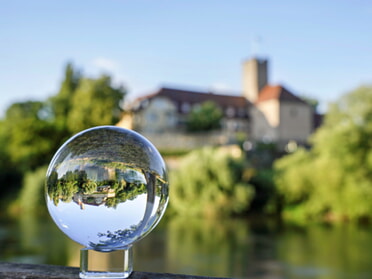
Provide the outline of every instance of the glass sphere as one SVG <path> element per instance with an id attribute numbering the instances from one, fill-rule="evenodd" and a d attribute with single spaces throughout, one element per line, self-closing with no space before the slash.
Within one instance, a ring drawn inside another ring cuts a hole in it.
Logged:
<path id="1" fill-rule="evenodd" d="M 126 249 L 149 233 L 157 224 L 165 211 L 168 201 L 168 183 L 165 163 L 157 150 L 149 141 L 139 134 L 133 131 L 113 126 L 102 126 L 85 130 L 74 136 L 64 143 L 54 156 L 48 168 L 45 189 L 45 193 L 48 210 L 52 218 L 57 225 L 67 236 L 90 249 L 108 252 L 122 249 Z"/>

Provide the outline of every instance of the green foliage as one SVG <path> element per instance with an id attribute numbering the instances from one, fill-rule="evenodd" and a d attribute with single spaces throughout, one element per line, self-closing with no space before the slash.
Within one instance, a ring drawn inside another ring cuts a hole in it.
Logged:
<path id="1" fill-rule="evenodd" d="M 19 196 L 18 202 L 18 206 L 21 212 L 25 214 L 32 214 L 37 213 L 41 209 L 45 209 L 44 195 L 44 191 L 45 175 L 47 167 L 44 166 L 39 168 L 34 171 L 25 173 L 27 174 L 24 177 L 22 189 Z"/>
<path id="2" fill-rule="evenodd" d="M 178 157 L 183 156 L 190 152 L 192 150 L 188 149 L 172 149 L 166 148 L 168 149 L 163 148 L 165 149 L 159 149 L 159 153 L 164 157 Z"/>
<path id="3" fill-rule="evenodd" d="M 5 117 L 0 123 L 0 188 L 3 194 L 11 194 L 13 199 L 18 189 L 23 175 L 49 163 L 53 155 L 65 140 L 80 130 L 94 126 L 116 124 L 120 115 L 120 104 L 126 92 L 123 87 L 112 86 L 110 77 L 104 76 L 97 79 L 91 79 L 84 77 L 73 68 L 72 64 L 68 64 L 65 70 L 64 77 L 59 90 L 56 95 L 45 101 L 27 101 L 12 104 L 7 110 Z M 75 185 L 70 185 L 65 189 L 73 189 Z"/>
<path id="4" fill-rule="evenodd" d="M 249 211 L 253 213 L 276 214 L 277 212 L 277 206 L 275 198 L 276 194 L 275 186 L 273 180 L 273 173 L 272 169 L 264 169 L 258 170 L 252 169 L 252 177 L 249 179 L 249 183 L 253 185 L 255 194 L 250 206 Z M 246 169 L 245 173 L 249 172 L 251 169 Z M 248 177 L 245 178 L 248 179 Z"/>
<path id="5" fill-rule="evenodd" d="M 119 120 L 121 113 L 120 103 L 126 93 L 123 87 L 115 88 L 111 85 L 111 78 L 108 76 L 103 76 L 98 79 L 91 79 L 85 78 L 81 79 L 79 84 L 71 100 L 71 109 L 68 115 L 67 122 L 69 130 L 73 133 L 95 126 L 106 125 L 111 125 Z"/>
<path id="6" fill-rule="evenodd" d="M 271 143 L 259 142 L 259 141 L 255 143 L 255 148 L 253 149 L 248 152 L 250 161 L 252 161 L 253 165 L 258 168 L 261 169 L 271 169 L 274 161 L 280 156 L 280 152 L 277 147 L 276 143 Z"/>
<path id="7" fill-rule="evenodd" d="M 285 232 L 282 231 L 275 236 L 276 250 L 277 255 L 285 262 L 291 266 L 295 266 L 299 267 L 308 266 L 310 262 L 312 267 L 316 267 L 320 270 L 325 267 L 327 271 L 319 272 L 323 274 L 300 276 L 295 273 L 287 274 L 285 278 L 298 278 L 339 279 L 345 276 L 340 274 L 349 274 L 345 277 L 357 278 L 361 270 L 366 270 L 372 258 L 370 251 L 370 247 L 367 243 L 371 241 L 370 226 L 360 226 L 352 224 L 335 224 L 331 226 L 325 225 L 313 224 L 309 226 L 286 226 Z"/>
<path id="8" fill-rule="evenodd" d="M 5 119 L 3 123 L 4 127 L 4 139 L 11 162 L 22 172 L 37 168 L 39 166 L 46 164 L 51 158 L 53 151 L 57 148 L 51 136 L 54 134 L 54 125 L 48 120 L 43 118 L 43 112 L 45 108 L 44 104 L 42 102 L 34 101 L 26 101 L 28 102 L 15 103 L 7 109 Z"/>
<path id="9" fill-rule="evenodd" d="M 209 216 L 238 214 L 246 211 L 249 206 L 254 194 L 253 186 L 244 181 L 243 174 L 244 164 L 243 160 L 234 158 L 232 156 L 220 149 L 204 148 L 190 153 L 183 158 L 179 168 L 170 173 L 171 188 L 170 195 L 171 206 L 174 211 L 183 215 L 202 216 Z"/>
<path id="10" fill-rule="evenodd" d="M 220 122 L 223 116 L 223 112 L 214 102 L 210 101 L 206 101 L 199 106 L 194 107 L 188 116 L 187 121 L 187 129 L 190 131 L 209 131 L 220 127 Z"/>
<path id="11" fill-rule="evenodd" d="M 58 175 L 56 171 L 52 171 L 48 177 L 45 187 L 49 197 L 56 206 L 61 201 L 66 202 L 70 202 L 73 200 L 79 204 L 88 203 L 95 203 L 95 196 L 99 195 L 103 193 L 109 193 L 113 195 L 109 196 L 107 195 L 105 202 L 105 206 L 110 207 L 115 207 L 120 203 L 124 202 L 129 199 L 132 200 L 147 191 L 147 185 L 138 181 L 133 181 L 129 182 L 124 179 L 120 181 L 113 179 L 99 180 L 89 179 L 87 173 L 83 170 L 75 170 L 74 172 L 68 171 L 60 178 L 58 180 Z"/>
<path id="12" fill-rule="evenodd" d="M 71 100 L 74 94 L 74 92 L 78 86 L 80 81 L 82 77 L 80 73 L 74 69 L 72 64 L 70 63 L 66 66 L 64 79 L 61 84 L 59 91 L 56 95 L 50 98 L 50 99 L 55 117 L 58 120 L 64 121 L 69 113 L 71 106 Z"/>
<path id="13" fill-rule="evenodd" d="M 22 172 L 35 169 L 40 166 L 47 164 L 50 160 L 53 154 L 66 139 L 75 133 L 87 128 L 106 124 L 109 125 L 115 124 L 118 120 L 120 115 L 120 104 L 125 94 L 125 90 L 121 87 L 113 87 L 109 76 L 103 76 L 97 79 L 89 79 L 81 76 L 77 71 L 73 69 L 72 65 L 68 64 L 65 71 L 65 76 L 58 93 L 44 102 L 40 101 L 27 101 L 13 104 L 7 109 L 4 121 L 0 123 L 1 127 L 0 142 L 3 144 L 6 156 L 15 167 Z"/>
<path id="14" fill-rule="evenodd" d="M 116 188 L 115 191 L 115 197 L 113 198 L 108 198 L 105 204 L 106 207 L 112 207 L 116 208 L 117 205 L 128 200 L 132 200 L 136 198 L 138 196 L 146 192 L 147 191 L 146 184 L 142 183 L 127 183 L 125 187 L 123 188 Z"/>
<path id="15" fill-rule="evenodd" d="M 203 271 L 210 276 L 223 277 L 221 276 L 237 278 L 242 277 L 241 270 L 245 270 L 247 265 L 247 259 L 254 258 L 253 254 L 258 252 L 252 243 L 250 237 L 252 233 L 250 225 L 243 220 L 238 218 L 212 218 L 208 219 L 196 218 L 189 218 L 186 216 L 175 216 L 168 221 L 167 225 L 166 238 L 168 258 L 171 259 L 172 267 L 175 269 L 183 270 L 185 266 L 192 266 L 201 273 Z"/>
<path id="16" fill-rule="evenodd" d="M 300 150 L 277 161 L 275 167 L 277 172 L 276 179 L 277 189 L 283 200 L 286 217 L 295 217 L 302 220 L 311 219 L 343 220 L 347 219 L 356 220 L 371 218 L 372 206 L 372 140 L 372 87 L 362 87 L 342 97 L 337 103 L 333 104 L 326 117 L 324 125 L 318 129 L 312 139 L 313 147 L 311 151 Z"/>
<path id="17" fill-rule="evenodd" d="M 62 82 L 59 90 L 57 94 L 48 99 L 47 103 L 50 107 L 51 113 L 54 119 L 55 128 L 58 132 L 61 139 L 61 143 L 65 141 L 71 134 L 68 128 L 67 123 L 68 116 L 72 108 L 72 101 L 73 97 L 82 77 L 80 73 L 75 69 L 71 63 L 66 65 L 64 79 Z"/>
<path id="18" fill-rule="evenodd" d="M 10 187 L 16 185 L 21 185 L 21 180 L 19 171 L 12 162 L 8 147 L 8 137 L 6 127 L 4 121 L 0 121 L 0 159 L 1 157 L 0 164 L 0 189 L 2 198 L 14 198 L 14 192 L 16 192 L 20 186 L 16 187 Z M 1 204 L 0 210 L 3 208 Z"/>

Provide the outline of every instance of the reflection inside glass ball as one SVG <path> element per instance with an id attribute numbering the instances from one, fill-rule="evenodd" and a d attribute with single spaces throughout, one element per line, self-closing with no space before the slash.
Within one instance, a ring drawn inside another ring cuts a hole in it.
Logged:
<path id="1" fill-rule="evenodd" d="M 156 225 L 162 216 L 168 203 L 168 184 L 165 164 L 160 154 L 150 142 L 140 135 L 132 131 L 112 126 L 103 126 L 86 130 L 76 135 L 69 140 L 57 151 L 48 168 L 45 192 L 48 210 L 52 218 L 59 228 L 73 240 L 89 248 L 99 251 L 112 251 L 127 248 L 150 232 Z"/>

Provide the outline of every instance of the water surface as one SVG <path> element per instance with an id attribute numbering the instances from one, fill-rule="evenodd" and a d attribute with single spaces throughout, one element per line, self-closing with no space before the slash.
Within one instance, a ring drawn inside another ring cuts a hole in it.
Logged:
<path id="1" fill-rule="evenodd" d="M 134 269 L 139 271 L 162 272 L 238 278 L 273 279 L 285 278 L 294 279 L 349 279 L 372 278 L 372 227 L 349 225 L 322 226 L 314 225 L 305 227 L 285 226 L 272 221 L 255 222 L 238 219 L 220 220 L 212 221 L 178 217 L 163 220 L 153 232 L 134 246 Z M 67 238 L 48 217 L 40 218 L 29 216 L 23 216 L 16 222 L 4 221 L 0 222 L 0 261 L 53 264 L 75 266 L 79 266 L 79 250 L 81 246 Z"/>

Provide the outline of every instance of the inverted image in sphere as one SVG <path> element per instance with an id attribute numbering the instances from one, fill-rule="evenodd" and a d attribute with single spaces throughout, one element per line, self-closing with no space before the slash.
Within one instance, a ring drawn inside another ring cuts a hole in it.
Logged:
<path id="1" fill-rule="evenodd" d="M 139 134 L 133 131 L 113 126 L 102 126 L 86 130 L 70 138 L 55 154 L 48 168 L 45 189 L 47 207 L 52 218 L 59 228 L 73 240 L 89 248 L 99 251 L 112 251 L 127 248 L 150 232 L 156 225 L 165 211 L 168 201 L 168 183 L 165 163 L 157 150 L 149 141 Z"/>

